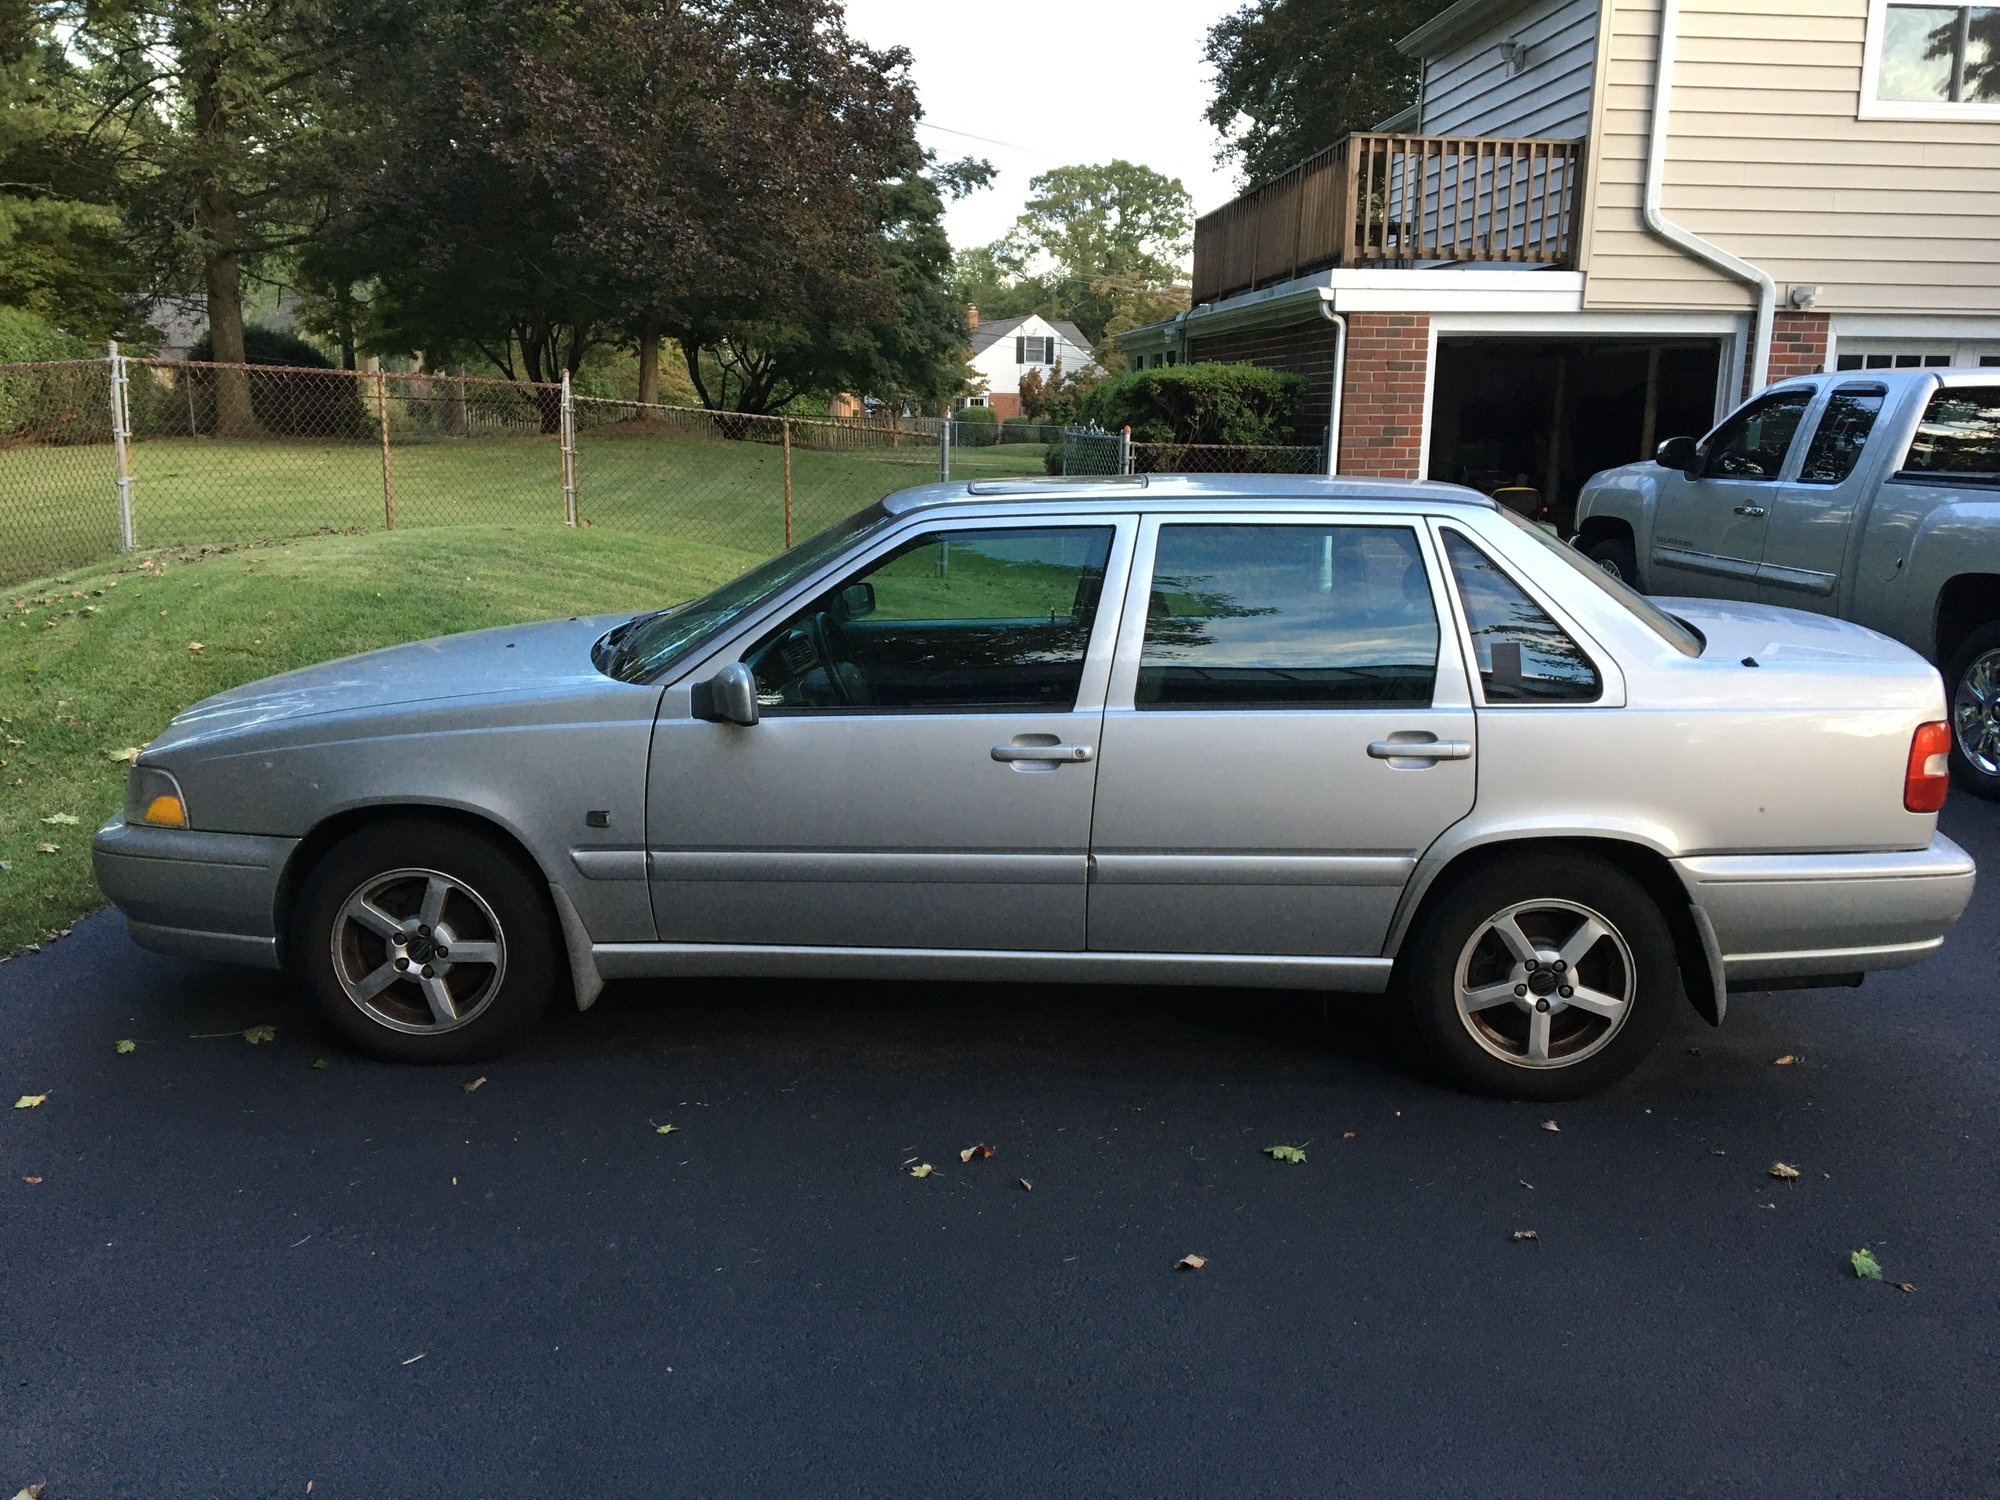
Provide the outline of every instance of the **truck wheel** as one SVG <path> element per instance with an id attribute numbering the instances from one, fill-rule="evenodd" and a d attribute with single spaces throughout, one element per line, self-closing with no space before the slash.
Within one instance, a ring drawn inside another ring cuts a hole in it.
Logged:
<path id="1" fill-rule="evenodd" d="M 1476 871 L 1441 890 L 1403 942 L 1396 972 L 1397 987 L 1426 1049 L 1450 1080 L 1473 1092 L 1526 1100 L 1549 1101 L 1579 1097 L 1603 1089 L 1632 1071 L 1653 1050 L 1683 989 L 1671 933 L 1653 897 L 1615 865 L 1585 856 L 1538 853 Z"/>
<path id="2" fill-rule="evenodd" d="M 1603 570 L 1635 589 L 1640 588 L 1635 546 L 1631 538 L 1613 537 L 1596 543 L 1587 550 L 1587 556 Z"/>
<path id="3" fill-rule="evenodd" d="M 1972 632 L 1945 666 L 1944 679 L 1951 701 L 1953 735 L 1950 766 L 1959 785 L 1981 798 L 2000 800 L 2000 622 L 1992 622 Z"/>

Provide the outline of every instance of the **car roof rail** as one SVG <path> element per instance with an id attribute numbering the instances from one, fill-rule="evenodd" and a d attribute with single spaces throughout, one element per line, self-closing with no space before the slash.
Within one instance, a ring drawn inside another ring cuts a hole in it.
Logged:
<path id="1" fill-rule="evenodd" d="M 1080 475 L 1076 476 L 973 480 L 968 484 L 967 494 L 978 496 L 997 496 L 1060 492 L 1071 493 L 1083 488 L 1114 487 L 1144 489 L 1149 481 L 1146 475 Z"/>

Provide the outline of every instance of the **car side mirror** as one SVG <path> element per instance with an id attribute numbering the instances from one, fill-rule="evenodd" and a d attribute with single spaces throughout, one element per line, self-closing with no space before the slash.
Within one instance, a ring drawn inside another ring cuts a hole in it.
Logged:
<path id="1" fill-rule="evenodd" d="M 745 726 L 755 725 L 760 718 L 754 674 L 749 666 L 739 662 L 725 667 L 707 682 L 696 684 L 693 694 L 693 713 L 696 718 Z"/>
<path id="2" fill-rule="evenodd" d="M 1685 436 L 1676 436 L 1661 442 L 1656 449 L 1655 460 L 1658 465 L 1688 473 L 1695 468 L 1699 458 L 1699 452 L 1695 439 Z"/>
<path id="3" fill-rule="evenodd" d="M 872 583 L 861 581 L 850 584 L 838 591 L 831 602 L 830 612 L 836 620 L 842 622 L 856 620 L 872 615 L 876 607 L 876 597 Z"/>

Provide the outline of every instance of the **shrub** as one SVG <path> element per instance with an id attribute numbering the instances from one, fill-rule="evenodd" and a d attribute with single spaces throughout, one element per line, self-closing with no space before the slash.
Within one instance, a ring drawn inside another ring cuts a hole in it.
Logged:
<path id="1" fill-rule="evenodd" d="M 101 344 L 92 344 L 65 332 L 38 315 L 21 308 L 0 307 L 0 363 L 36 362 L 98 358 L 106 355 L 106 347 Z"/>
<path id="2" fill-rule="evenodd" d="M 21 371 L 0 375 L 0 435 L 12 440 L 55 443 L 101 441 L 109 431 L 108 385 L 104 365 L 73 370 Z M 38 315 L 23 309 L 0 307 L 0 362 L 21 363 L 103 358 L 105 347 L 88 343 L 65 332 Z"/>
<path id="3" fill-rule="evenodd" d="M 1081 400 L 1083 415 L 1111 432 L 1130 425 L 1134 441 L 1218 444 L 1288 444 L 1297 442 L 1307 382 L 1301 374 L 1240 364 L 1195 363 L 1132 372 L 1106 380 L 1090 389 Z"/>
<path id="4" fill-rule="evenodd" d="M 995 446 L 999 437 L 999 427 L 997 415 L 990 407 L 967 406 L 955 414 L 956 430 L 953 434 L 953 441 L 964 447 Z"/>
<path id="5" fill-rule="evenodd" d="M 1017 444 L 1039 442 L 1043 440 L 1045 424 L 1032 417 L 1020 416 L 1002 419 L 997 442 L 1004 444 Z"/>
<path id="6" fill-rule="evenodd" d="M 260 427 L 274 435 L 356 438 L 370 436 L 375 426 L 362 400 L 360 381 L 350 375 L 297 375 L 254 373 L 249 377 L 252 410 Z M 288 332 L 249 323 L 243 331 L 247 364 L 317 371 L 335 370 L 333 362 L 307 342 Z M 216 427 L 215 370 L 190 369 L 186 373 L 193 386 L 193 425 L 198 433 L 212 433 Z M 203 363 L 213 359 L 211 335 L 206 334 L 189 352 L 189 360 Z"/>

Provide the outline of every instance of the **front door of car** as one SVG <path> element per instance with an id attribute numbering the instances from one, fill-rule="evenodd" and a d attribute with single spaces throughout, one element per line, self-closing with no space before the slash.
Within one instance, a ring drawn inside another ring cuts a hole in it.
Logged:
<path id="1" fill-rule="evenodd" d="M 755 675 L 759 722 L 743 726 L 694 718 L 686 693 L 668 692 L 654 736 L 648 791 L 649 868 L 657 931 L 664 942 L 852 947 L 1081 950 L 1084 939 L 1087 845 L 1115 614 L 1099 619 L 1107 578 L 1117 599 L 1136 522 L 1114 518 L 1071 523 L 944 521 L 888 541 L 806 600 L 767 619 L 702 668 L 740 659 Z"/>
<path id="2" fill-rule="evenodd" d="M 1150 519 L 1142 529 L 1107 702 L 1093 831 L 1088 943 L 1093 950 L 1361 957 L 1379 954 L 1398 899 L 1422 851 L 1473 807 L 1476 733 L 1467 677 L 1448 618 L 1429 535 L 1405 517 L 1237 516 Z"/>
<path id="3" fill-rule="evenodd" d="M 1813 395 L 1811 388 L 1795 387 L 1772 392 L 1738 411 L 1704 443 L 1696 468 L 1687 474 L 1666 470 L 1658 477 L 1649 576 L 1650 592 L 1748 600 L 1757 598 L 1759 568 L 1765 548 L 1768 517 L 1792 442 Z"/>
<path id="4" fill-rule="evenodd" d="M 1759 570 L 1762 602 L 1833 614 L 1839 609 L 1839 582 L 1855 519 L 1871 474 L 1859 462 L 1886 398 L 1886 388 L 1878 383 L 1858 382 L 1834 387 L 1822 404 L 1795 474 L 1780 485 L 1772 503 L 1767 543 Z"/>

